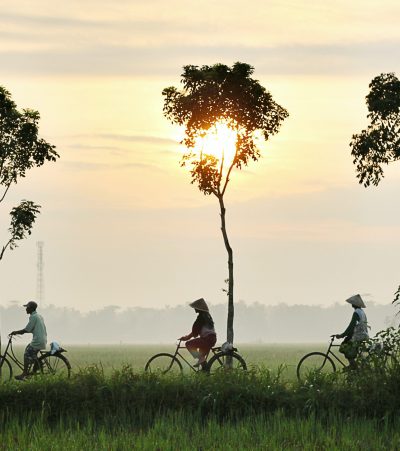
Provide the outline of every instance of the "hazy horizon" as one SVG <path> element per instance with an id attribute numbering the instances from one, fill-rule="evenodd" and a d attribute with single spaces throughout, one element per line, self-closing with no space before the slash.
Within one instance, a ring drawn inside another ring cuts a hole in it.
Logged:
<path id="1" fill-rule="evenodd" d="M 389 305 L 400 282 L 398 257 L 400 246 L 400 209 L 396 208 L 400 187 L 400 163 L 384 168 L 385 177 L 377 189 L 359 186 L 349 148 L 350 138 L 368 125 L 365 99 L 371 79 L 383 72 L 400 73 L 400 4 L 395 0 L 316 3 L 309 0 L 258 2 L 226 2 L 193 4 L 179 0 L 143 2 L 122 0 L 55 3 L 48 0 L 34 3 L 24 0 L 2 5 L 0 40 L 0 84 L 10 91 L 19 108 L 36 108 L 41 114 L 40 135 L 56 146 L 61 160 L 28 172 L 0 205 L 0 246 L 6 241 L 10 209 L 23 198 L 43 205 L 31 236 L 13 251 L 7 251 L 0 265 L 0 305 L 36 297 L 36 241 L 44 241 L 44 303 L 91 310 L 118 303 L 121 307 L 183 305 L 201 296 L 212 304 L 225 304 L 224 281 L 227 277 L 227 258 L 220 230 L 217 199 L 203 196 L 190 182 L 189 173 L 179 166 L 182 150 L 176 142 L 176 131 L 163 116 L 161 90 L 169 85 L 179 86 L 182 65 L 244 62 L 255 66 L 254 76 L 290 114 L 279 133 L 261 147 L 263 159 L 233 173 L 226 197 L 227 227 L 234 253 L 235 299 L 271 305 L 281 304 L 332 305 L 356 293 L 369 294 L 368 300 Z"/>
<path id="2" fill-rule="evenodd" d="M 172 350 L 177 338 L 190 332 L 192 324 L 196 317 L 195 311 L 186 305 L 172 306 L 164 308 L 138 307 L 122 309 L 112 305 L 87 312 L 80 312 L 75 308 L 50 305 L 38 309 L 45 319 L 49 342 L 56 341 L 66 344 L 171 344 Z M 331 334 L 342 333 L 350 322 L 353 311 L 350 305 L 344 303 L 326 306 L 293 305 L 281 304 L 274 306 L 237 302 L 234 325 L 235 333 L 235 343 L 327 343 Z M 398 326 L 399 319 L 396 315 L 397 309 L 392 304 L 382 305 L 368 302 L 365 310 L 368 320 L 370 337 L 374 336 L 377 332 L 390 326 Z M 24 309 L 14 302 L 5 307 L 0 306 L 0 333 L 4 343 L 7 334 L 12 330 L 19 329 L 27 323 L 27 316 Z M 226 341 L 226 324 L 227 306 L 223 304 L 209 305 L 214 320 L 219 345 Z M 23 344 L 29 342 L 30 334 L 17 339 L 16 344 Z"/>

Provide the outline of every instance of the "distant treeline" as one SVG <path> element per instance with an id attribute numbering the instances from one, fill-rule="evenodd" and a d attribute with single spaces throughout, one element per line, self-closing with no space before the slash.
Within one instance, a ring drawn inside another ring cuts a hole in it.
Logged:
<path id="1" fill-rule="evenodd" d="M 71 308 L 49 305 L 39 310 L 46 320 L 49 341 L 55 340 L 65 344 L 69 343 L 73 344 L 164 343 L 173 343 L 176 338 L 189 332 L 196 316 L 193 310 L 187 306 L 167 307 L 159 309 L 139 307 L 124 309 L 114 305 L 86 313 Z M 237 343 L 273 343 L 326 342 L 330 334 L 343 332 L 351 319 L 352 309 L 348 304 L 335 304 L 329 307 L 298 305 L 291 306 L 284 304 L 268 306 L 257 303 L 249 304 L 238 302 L 235 311 L 235 339 Z M 23 328 L 29 319 L 24 310 L 16 301 L 0 307 L 0 330 L 3 344 L 9 331 Z M 384 328 L 397 324 L 396 311 L 392 305 L 382 305 L 369 302 L 366 311 L 371 329 L 371 335 Z M 210 306 L 220 343 L 226 340 L 226 306 L 222 304 Z M 28 337 L 24 337 L 19 343 L 24 343 Z"/>

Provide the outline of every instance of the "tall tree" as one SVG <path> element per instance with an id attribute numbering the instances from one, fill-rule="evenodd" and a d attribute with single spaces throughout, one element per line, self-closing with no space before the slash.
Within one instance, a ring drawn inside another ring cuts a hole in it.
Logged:
<path id="1" fill-rule="evenodd" d="M 270 93 L 256 80 L 252 78 L 254 68 L 248 64 L 237 62 L 231 67 L 221 64 L 200 66 L 186 65 L 180 79 L 183 85 L 182 91 L 172 86 L 163 90 L 164 102 L 164 114 L 172 123 L 185 127 L 185 136 L 182 142 L 188 150 L 182 157 L 181 166 L 190 165 L 191 183 L 196 183 L 200 191 L 205 195 L 214 195 L 218 200 L 220 210 L 221 230 L 228 257 L 228 300 L 227 341 L 233 344 L 234 296 L 233 254 L 226 228 L 226 211 L 224 198 L 233 168 L 241 169 L 248 164 L 250 160 L 257 161 L 261 155 L 256 143 L 258 133 L 266 140 L 277 133 L 283 120 L 288 116 L 288 112 L 274 101 Z M 217 135 L 223 128 L 226 134 L 234 133 L 234 150 L 229 158 L 226 144 L 220 135 L 218 144 L 220 148 L 218 154 L 197 149 L 198 143 L 214 133 Z"/>
<path id="2" fill-rule="evenodd" d="M 370 125 L 358 135 L 353 135 L 350 145 L 352 149 L 353 163 L 356 164 L 358 180 L 367 187 L 372 183 L 376 187 L 384 176 L 383 170 L 382 166 L 396 161 L 400 159 L 400 80 L 396 77 L 394 73 L 383 73 L 373 79 L 369 85 L 370 91 L 366 97 L 366 101 L 369 112 L 367 116 L 370 120 Z M 400 285 L 395 294 L 394 304 L 400 302 Z"/>
<path id="3" fill-rule="evenodd" d="M 353 162 L 356 166 L 357 174 L 360 183 L 367 187 L 372 184 L 377 186 L 384 176 L 383 170 L 383 166 L 400 159 L 400 82 L 393 72 L 392 73 L 382 74 L 374 78 L 369 85 L 370 91 L 366 97 L 366 101 L 369 112 L 367 116 L 370 120 L 370 125 L 359 134 L 353 135 L 350 145 L 352 150 Z"/>
<path id="4" fill-rule="evenodd" d="M 41 166 L 47 161 L 55 161 L 59 156 L 55 150 L 55 146 L 38 137 L 40 115 L 36 110 L 26 109 L 19 112 L 9 92 L 5 88 L 0 86 L 0 203 L 3 202 L 11 186 L 17 183 L 19 179 L 26 176 L 26 171 L 32 168 Z M 35 204 L 31 201 L 24 200 L 10 211 L 11 223 L 9 230 L 11 237 L 0 250 L 0 261 L 7 248 L 14 249 L 19 241 L 30 235 L 33 224 L 40 210 L 40 206 Z"/>

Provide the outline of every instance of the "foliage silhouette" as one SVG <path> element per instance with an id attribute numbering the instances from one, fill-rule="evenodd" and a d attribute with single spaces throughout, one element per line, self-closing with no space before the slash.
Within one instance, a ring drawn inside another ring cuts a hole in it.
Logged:
<path id="1" fill-rule="evenodd" d="M 1 260 L 6 249 L 8 246 L 11 250 L 17 247 L 17 241 L 24 239 L 26 236 L 31 234 L 31 229 L 36 218 L 36 217 L 40 212 L 40 206 L 35 204 L 31 201 L 22 200 L 19 206 L 13 208 L 10 214 L 11 216 L 11 225 L 9 230 L 11 237 L 7 243 L 3 247 L 0 253 L 0 260 Z"/>
<path id="2" fill-rule="evenodd" d="M 28 109 L 18 111 L 9 91 L 0 86 L 0 189 L 0 203 L 4 200 L 7 193 L 12 184 L 16 184 L 19 179 L 26 176 L 26 171 L 32 168 L 41 166 L 47 161 L 55 161 L 59 156 L 55 150 L 55 146 L 38 137 L 40 115 L 36 110 Z M 36 218 L 39 213 L 40 206 L 35 204 L 31 201 L 23 200 L 19 206 L 13 208 L 10 213 L 11 217 L 11 225 L 9 229 L 11 236 L 9 240 L 2 248 L 0 254 L 0 261 L 3 257 L 4 253 L 7 248 L 13 249 L 17 246 L 17 242 L 31 233 L 31 229 Z"/>
<path id="3" fill-rule="evenodd" d="M 250 160 L 257 161 L 261 155 L 256 143 L 258 131 L 267 140 L 279 130 L 282 122 L 288 115 L 287 111 L 275 102 L 269 92 L 256 80 L 251 77 L 254 71 L 253 67 L 244 63 L 237 62 L 231 67 L 221 64 L 199 66 L 185 65 L 181 81 L 184 87 L 181 91 L 174 87 L 169 87 L 163 90 L 164 102 L 164 115 L 173 123 L 185 127 L 185 137 L 182 142 L 188 151 L 182 156 L 181 166 L 190 165 L 191 183 L 196 183 L 200 191 L 205 195 L 215 195 L 219 201 L 222 234 L 228 255 L 228 302 L 227 341 L 233 342 L 234 297 L 233 292 L 234 281 L 233 274 L 233 252 L 226 229 L 226 213 L 224 197 L 233 168 L 241 169 L 248 164 Z M 225 150 L 221 148 L 221 158 L 201 152 L 199 154 L 195 151 L 197 139 L 206 137 L 218 124 L 223 124 L 236 134 L 235 152 L 231 162 L 225 162 Z"/>
<path id="4" fill-rule="evenodd" d="M 400 284 L 396 292 L 395 293 L 395 297 L 392 303 L 395 304 L 399 304 L 400 302 Z"/>
<path id="5" fill-rule="evenodd" d="M 392 73 L 378 75 L 370 83 L 370 93 L 366 96 L 366 100 L 369 112 L 367 116 L 371 122 L 369 126 L 359 134 L 353 136 L 350 145 L 352 149 L 353 163 L 356 164 L 358 182 L 366 187 L 372 184 L 377 186 L 384 176 L 382 165 L 391 163 L 400 159 L 400 80 Z"/>

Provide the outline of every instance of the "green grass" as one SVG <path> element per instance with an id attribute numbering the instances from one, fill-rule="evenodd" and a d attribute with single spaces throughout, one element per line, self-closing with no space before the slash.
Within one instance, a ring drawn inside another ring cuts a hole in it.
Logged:
<path id="1" fill-rule="evenodd" d="M 34 377 L 23 383 L 14 381 L 0 385 L 0 423 L 9 421 L 28 412 L 51 422 L 69 418 L 83 419 L 90 418 L 99 423 L 108 421 L 109 417 L 129 418 L 132 424 L 142 425 L 158 415 L 185 410 L 197 415 L 199 419 L 215 416 L 220 419 L 240 419 L 248 416 L 271 413 L 281 410 L 288 415 L 316 414 L 321 417 L 333 414 L 339 414 L 356 418 L 364 417 L 377 418 L 398 416 L 400 409 L 400 372 L 398 367 L 382 372 L 379 368 L 353 373 L 322 375 L 314 374 L 303 382 L 283 380 L 280 373 L 262 369 L 227 371 L 211 375 L 196 373 L 188 375 L 158 375 L 134 371 L 130 366 L 114 371 L 109 377 L 98 367 L 92 367 L 75 374 L 71 379 L 41 376 Z"/>
<path id="2" fill-rule="evenodd" d="M 294 417 L 287 417 L 280 412 L 269 415 L 260 415 L 234 422 L 230 421 L 221 422 L 211 418 L 201 423 L 196 415 L 178 412 L 162 418 L 158 418 L 147 428 L 133 428 L 129 423 L 123 422 L 118 425 L 99 426 L 89 421 L 81 423 L 66 421 L 55 424 L 50 427 L 39 419 L 25 423 L 14 421 L 0 434 L 1 442 L 0 449 L 15 450 L 29 449 L 30 451 L 63 450 L 146 450 L 228 450 L 319 450 L 325 449 L 334 450 L 395 450 L 400 448 L 400 423 L 367 419 L 360 419 L 349 421 L 341 417 L 335 417 L 322 421 L 312 416 L 308 418 Z"/>
<path id="3" fill-rule="evenodd" d="M 248 372 L 226 373 L 209 376 L 192 373 L 174 376 L 145 375 L 143 368 L 149 357 L 155 353 L 175 350 L 172 346 L 69 346 L 67 355 L 75 370 L 71 380 L 37 377 L 23 383 L 13 382 L 0 385 L 0 449 L 59 450 L 79 450 L 83 449 L 110 450 L 142 449 L 147 450 L 173 450 L 301 449 L 391 450 L 400 449 L 400 372 L 398 367 L 383 373 L 379 369 L 358 373 L 310 377 L 305 383 L 299 383 L 293 375 L 299 359 L 306 353 L 324 347 L 311 345 L 241 345 L 239 350 L 251 368 Z"/>

